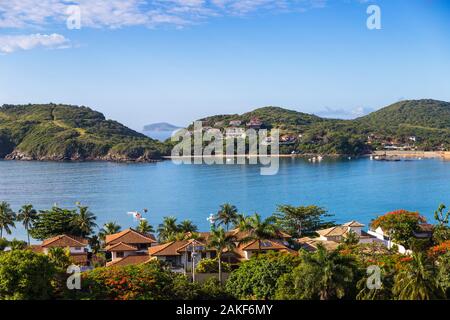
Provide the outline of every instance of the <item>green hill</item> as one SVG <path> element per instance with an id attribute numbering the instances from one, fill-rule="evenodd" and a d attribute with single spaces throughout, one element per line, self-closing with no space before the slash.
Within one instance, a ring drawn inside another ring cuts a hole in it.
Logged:
<path id="1" fill-rule="evenodd" d="M 5 105 L 0 108 L 0 157 L 10 159 L 41 160 L 100 160 L 123 161 L 148 161 L 159 159 L 161 155 L 167 153 L 167 147 L 160 143 L 128 128 L 118 122 L 105 119 L 104 115 L 89 108 L 56 104 L 34 105 Z"/>
<path id="2" fill-rule="evenodd" d="M 416 141 L 415 144 L 419 149 L 426 150 L 447 149 L 450 145 L 450 103 L 441 101 L 426 99 L 428 100 L 409 100 L 396 103 L 381 109 L 368 115 L 354 120 L 352 125 L 361 132 L 367 134 L 369 133 L 377 136 L 379 140 L 394 139 L 400 142 L 407 142 L 410 137 L 415 137 Z"/>
<path id="3" fill-rule="evenodd" d="M 436 100 L 409 100 L 396 103 L 381 109 L 366 116 L 353 120 L 326 119 L 313 115 L 277 107 L 265 107 L 240 115 L 223 115 L 208 117 L 200 120 L 206 125 L 221 128 L 229 126 L 229 121 L 234 120 L 242 121 L 242 128 L 252 118 L 257 118 L 263 123 L 263 127 L 268 129 L 277 128 L 284 134 L 298 137 L 296 143 L 282 147 L 281 152 L 288 153 L 295 151 L 301 153 L 309 153 L 357 155 L 368 153 L 376 149 L 382 149 L 384 145 L 391 144 L 423 150 L 441 150 L 450 148 L 450 103 Z M 412 136 L 416 141 L 412 142 Z"/>
<path id="4" fill-rule="evenodd" d="M 406 100 L 391 105 L 381 109 L 366 116 L 356 119 L 355 122 L 365 125 L 372 129 L 382 128 L 384 130 L 392 130 L 404 125 L 436 129 L 445 129 L 450 130 L 450 103 L 442 101 L 432 100 Z"/>
<path id="5" fill-rule="evenodd" d="M 235 115 L 220 115 L 208 117 L 199 120 L 205 125 L 220 127 L 225 127 L 229 125 L 229 122 L 235 120 L 240 121 L 244 124 L 249 122 L 253 118 L 257 118 L 263 122 L 265 128 L 271 129 L 272 127 L 287 131 L 292 130 L 296 131 L 302 128 L 318 122 L 325 122 L 332 121 L 314 115 L 272 106 L 269 106 L 256 109 L 250 112 L 245 113 L 241 115 L 233 114 Z"/>

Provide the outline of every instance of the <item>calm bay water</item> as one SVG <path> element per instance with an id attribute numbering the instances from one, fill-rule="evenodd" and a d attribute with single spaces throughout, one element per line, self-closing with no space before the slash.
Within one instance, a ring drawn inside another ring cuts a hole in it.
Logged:
<path id="1" fill-rule="evenodd" d="M 64 207 L 74 207 L 77 200 L 89 206 L 98 217 L 99 226 L 108 221 L 115 221 L 125 227 L 137 225 L 126 212 L 146 208 L 150 211 L 146 216 L 151 224 L 157 225 L 164 216 L 173 215 L 180 220 L 191 219 L 203 230 L 208 230 L 209 225 L 206 219 L 210 213 L 215 213 L 220 204 L 227 202 L 235 204 L 241 212 L 249 214 L 257 212 L 267 216 L 274 212 L 277 204 L 307 205 L 312 204 L 323 206 L 333 213 L 338 223 L 356 219 L 366 224 L 376 215 L 397 209 L 417 210 L 432 220 L 434 211 L 440 203 L 450 204 L 450 163 L 436 159 L 432 160 L 392 162 L 371 161 L 367 159 L 350 160 L 326 160 L 320 163 L 313 164 L 301 159 L 281 159 L 279 174 L 272 176 L 260 176 L 259 166 L 243 165 L 176 165 L 169 161 L 152 164 L 122 164 L 98 162 L 78 163 L 0 161 L 0 200 L 8 201 L 16 211 L 22 204 L 31 203 L 38 209 L 47 209 L 55 203 Z M 25 231 L 19 228 L 11 235 L 25 239 Z"/>

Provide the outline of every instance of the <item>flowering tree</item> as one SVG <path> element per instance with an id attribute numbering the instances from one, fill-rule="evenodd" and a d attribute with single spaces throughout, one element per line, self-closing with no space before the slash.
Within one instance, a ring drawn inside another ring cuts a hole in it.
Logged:
<path id="1" fill-rule="evenodd" d="M 385 233 L 389 234 L 390 237 L 396 242 L 406 247 L 409 246 L 409 243 L 412 238 L 415 231 L 418 231 L 420 223 L 426 223 L 426 219 L 417 212 L 412 212 L 405 210 L 399 210 L 391 212 L 379 217 L 372 221 L 371 226 L 374 229 L 381 227 Z"/>

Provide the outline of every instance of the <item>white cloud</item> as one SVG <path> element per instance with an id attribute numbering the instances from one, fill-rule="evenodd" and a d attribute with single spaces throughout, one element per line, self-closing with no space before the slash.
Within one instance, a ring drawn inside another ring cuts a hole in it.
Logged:
<path id="1" fill-rule="evenodd" d="M 63 24 L 67 18 L 66 11 L 69 5 L 79 5 L 81 9 L 81 17 L 82 27 L 111 28 L 118 28 L 130 26 L 145 26 L 152 27 L 162 25 L 169 25 L 182 26 L 206 20 L 213 17 L 232 15 L 246 15 L 260 11 L 268 11 L 272 12 L 283 11 L 303 11 L 310 8 L 321 7 L 326 4 L 326 0 L 38 0 L 0 0 L 0 28 L 28 28 L 32 27 L 43 28 L 49 27 L 52 23 Z"/>
<path id="2" fill-rule="evenodd" d="M 21 50 L 30 50 L 39 47 L 49 48 L 53 49 L 66 47 L 70 45 L 70 42 L 63 36 L 55 33 L 50 35 L 42 34 L 18 35 L 14 35 L 0 36 L 0 53 L 6 54 Z"/>

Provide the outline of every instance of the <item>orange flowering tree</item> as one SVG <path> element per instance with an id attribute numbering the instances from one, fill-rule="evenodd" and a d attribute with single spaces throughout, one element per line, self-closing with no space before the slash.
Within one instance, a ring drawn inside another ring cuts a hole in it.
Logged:
<path id="1" fill-rule="evenodd" d="M 182 275 L 174 274 L 163 268 L 158 262 L 153 262 L 145 264 L 120 267 L 108 267 L 98 268 L 82 274 L 82 286 L 81 291 L 75 299 L 116 300 L 154 300 L 179 299 L 192 298 L 188 295 L 196 292 L 195 288 L 191 288 L 191 284 L 186 277 Z"/>
<path id="2" fill-rule="evenodd" d="M 414 231 L 417 231 L 421 223 L 426 223 L 426 219 L 417 212 L 413 212 L 405 210 L 397 210 L 378 217 L 372 221 L 371 226 L 372 229 L 382 228 L 384 232 L 388 234 L 394 241 L 406 247 L 409 246 L 410 240 L 413 236 Z"/>
<path id="3" fill-rule="evenodd" d="M 436 257 L 443 254 L 450 253 L 450 240 L 448 240 L 446 241 L 441 243 L 441 244 L 431 247 L 429 251 L 429 255 L 433 257 Z"/>

